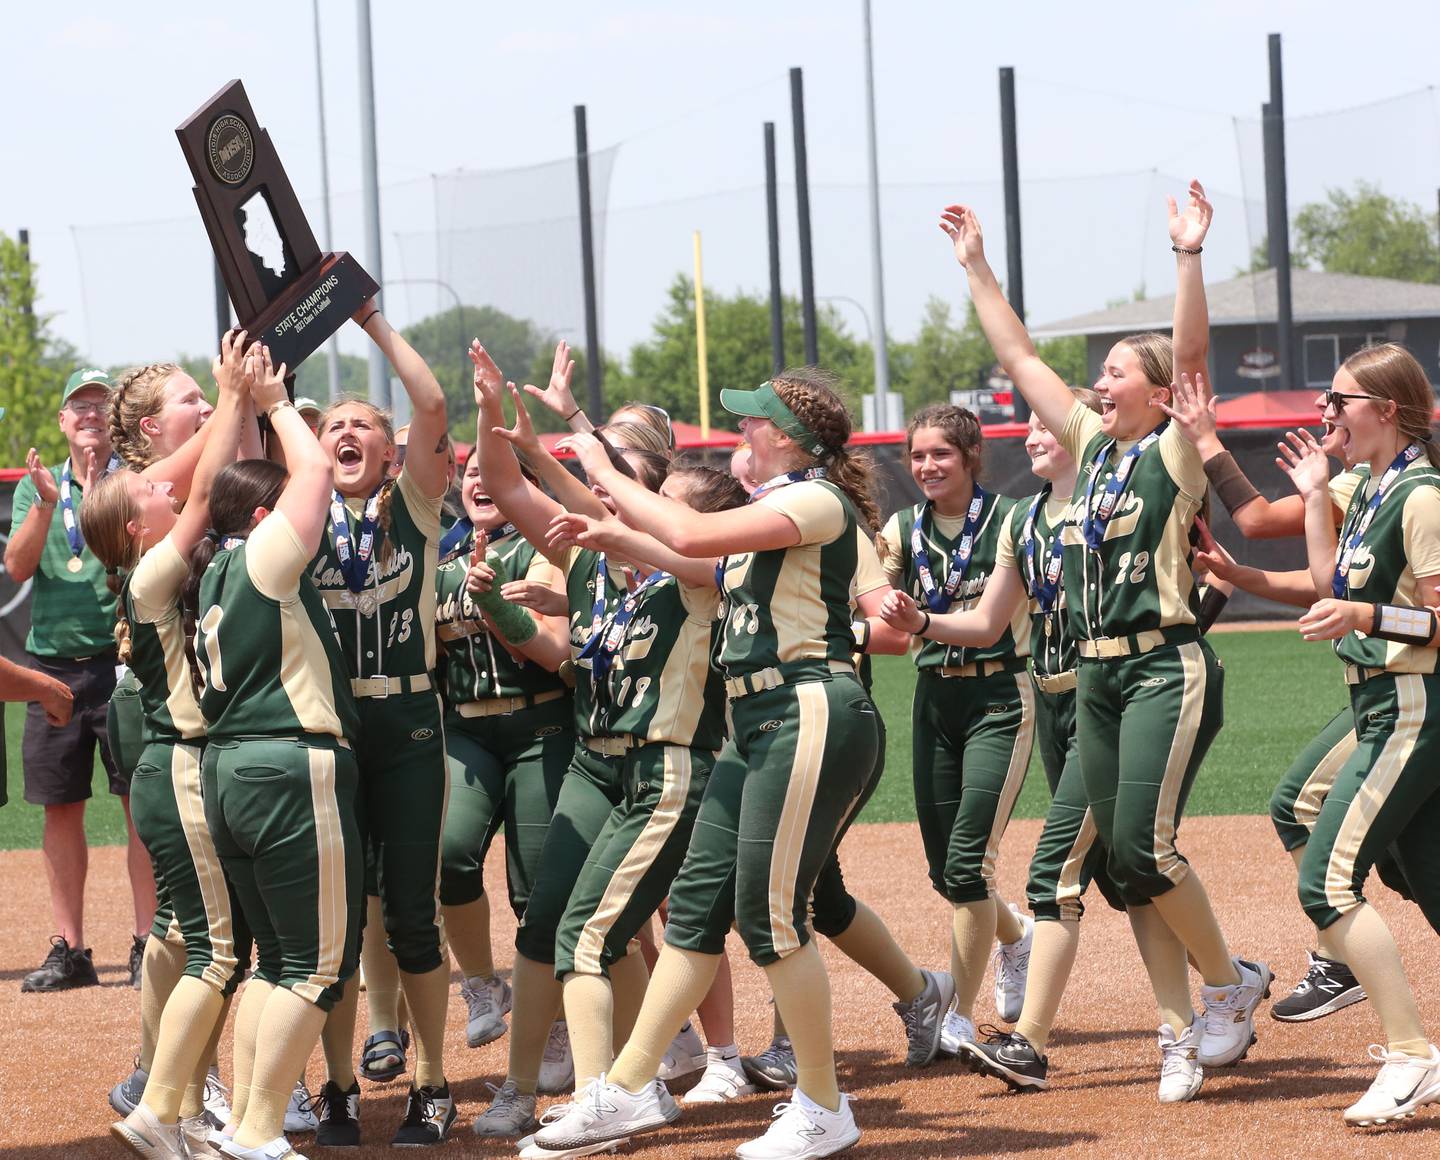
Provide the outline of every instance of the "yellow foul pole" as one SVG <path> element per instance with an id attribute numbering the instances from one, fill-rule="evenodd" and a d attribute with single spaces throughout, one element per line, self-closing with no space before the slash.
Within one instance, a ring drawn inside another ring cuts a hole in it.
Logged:
<path id="1" fill-rule="evenodd" d="M 706 328 L 702 268 L 702 247 L 700 230 L 696 230 L 693 235 L 694 257 L 695 312 L 696 319 L 699 408 L 701 435 L 702 439 L 708 439 L 710 434 L 708 370 L 706 339 Z"/>

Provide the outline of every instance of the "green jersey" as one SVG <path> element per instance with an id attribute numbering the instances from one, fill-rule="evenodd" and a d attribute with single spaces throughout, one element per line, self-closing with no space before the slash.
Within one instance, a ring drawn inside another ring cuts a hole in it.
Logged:
<path id="1" fill-rule="evenodd" d="M 1440 475 L 1423 454 L 1394 478 L 1353 553 L 1346 575 L 1346 599 L 1369 603 L 1383 603 L 1424 607 L 1434 598 L 1417 583 L 1418 578 L 1440 576 Z M 1437 649 L 1383 640 L 1352 631 L 1334 644 L 1337 654 L 1347 663 L 1399 673 L 1431 673 L 1437 671 Z M 1381 479 L 1372 476 L 1354 490 L 1340 532 L 1336 554 L 1352 540 L 1375 494 Z"/>
<path id="2" fill-rule="evenodd" d="M 1065 596 L 1073 632 L 1079 640 L 1109 638 L 1197 623 L 1198 598 L 1190 563 L 1190 535 L 1208 483 L 1199 455 L 1174 424 L 1170 424 L 1132 460 L 1128 479 L 1116 502 L 1098 549 L 1089 548 L 1085 538 L 1086 510 L 1099 511 L 1112 475 L 1139 441 L 1115 441 L 1103 432 L 1101 417 L 1078 401 L 1072 408 L 1058 439 L 1080 466 L 1071 506 L 1062 533 Z"/>
<path id="3" fill-rule="evenodd" d="M 825 480 L 808 480 L 777 487 L 753 501 L 787 515 L 801 533 L 800 543 L 788 548 L 730 555 L 724 561 L 725 630 L 720 657 L 730 677 L 746 675 L 774 666 L 807 660 L 850 662 L 853 651 L 852 611 L 855 592 L 858 554 L 856 513 L 842 490 Z"/>
<path id="4" fill-rule="evenodd" d="M 670 574 L 640 589 L 600 694 L 600 719 L 607 734 L 630 734 L 651 741 L 718 751 L 724 739 L 726 696 L 722 676 L 711 662 L 719 631 L 718 615 L 720 596 L 713 584 L 694 589 Z"/>
<path id="5" fill-rule="evenodd" d="M 350 739 L 358 735 L 359 719 L 339 641 L 324 599 L 306 574 L 309 558 L 297 532 L 282 512 L 270 512 L 240 545 L 217 552 L 202 577 L 195 651 L 206 677 L 200 703 L 212 739 L 286 737 L 312 732 Z"/>
<path id="6" fill-rule="evenodd" d="M 147 739 L 164 742 L 189 741 L 205 737 L 206 730 L 186 657 L 186 645 L 179 596 L 189 574 L 189 563 L 168 536 L 146 552 L 127 580 L 121 596 L 129 626 L 131 646 L 130 666 L 141 684 L 140 693 Z"/>
<path id="7" fill-rule="evenodd" d="M 1072 497 L 1047 494 L 1044 502 L 1037 507 L 1034 524 L 1027 537 L 1027 525 L 1031 505 L 1037 497 L 1028 497 L 1015 503 L 1002 529 L 996 551 L 997 567 L 1015 567 L 1028 593 L 1037 589 L 1037 578 L 1044 582 L 1056 549 L 1055 536 L 1063 527 Z M 1054 676 L 1076 668 L 1077 650 L 1069 628 L 1062 577 L 1055 577 L 1056 589 L 1049 611 L 1042 611 L 1039 600 L 1032 596 L 1025 602 L 1030 619 L 1029 650 L 1035 672 L 1041 676 Z"/>
<path id="8" fill-rule="evenodd" d="M 928 607 L 913 549 L 913 532 L 919 521 L 933 585 L 943 590 L 950 573 L 951 556 L 961 539 L 967 516 L 949 517 L 938 515 L 927 501 L 899 511 L 892 516 L 880 534 L 887 572 L 894 587 L 913 596 L 922 608 Z M 975 608 L 996 565 L 996 555 L 1001 533 L 1016 503 L 1013 498 L 985 492 L 966 572 L 948 611 L 957 612 Z M 1023 604 L 993 646 L 982 648 L 954 646 L 926 640 L 922 642 L 914 658 L 918 668 L 927 669 L 1022 657 L 1029 652 L 1027 618 Z"/>
<path id="9" fill-rule="evenodd" d="M 512 654 L 486 627 L 480 611 L 464 587 L 475 536 L 473 531 L 457 546 L 453 556 L 439 564 L 436 574 L 436 627 L 445 654 L 439 664 L 449 706 L 491 699 L 533 695 L 566 687 L 558 675 L 529 660 Z M 532 577 L 550 568 L 549 562 L 523 537 L 513 534 L 491 544 L 487 557 L 496 567 L 495 585 Z"/>
<path id="10" fill-rule="evenodd" d="M 435 663 L 435 577 L 438 560 L 441 498 L 425 497 L 409 472 L 403 470 L 396 482 L 384 484 L 378 501 L 382 514 L 388 505 L 389 529 L 383 536 L 377 529 L 373 549 L 361 590 L 355 594 L 349 588 L 335 548 L 333 526 L 311 565 L 311 578 L 332 614 L 352 677 L 413 676 L 430 673 Z M 360 548 L 359 527 L 367 501 L 347 498 L 343 513 L 350 525 L 352 552 Z M 332 506 L 332 519 L 341 514 Z"/>
<path id="11" fill-rule="evenodd" d="M 577 735 L 581 738 L 604 735 L 606 731 L 600 718 L 593 680 L 591 661 L 580 656 L 591 635 L 596 622 L 610 614 L 626 594 L 624 575 L 620 566 L 600 568 L 605 556 L 592 550 L 575 547 L 570 550 L 564 562 L 565 584 L 570 621 L 571 658 L 575 672 L 574 699 Z M 600 599 L 597 604 L 597 581 L 604 576 Z"/>

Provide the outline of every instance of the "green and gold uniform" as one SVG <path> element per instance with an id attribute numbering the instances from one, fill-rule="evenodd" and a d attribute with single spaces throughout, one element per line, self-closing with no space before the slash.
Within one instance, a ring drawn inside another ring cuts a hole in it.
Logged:
<path id="1" fill-rule="evenodd" d="M 569 690 L 559 676 L 513 653 L 489 630 L 464 586 L 474 539 L 473 531 L 437 569 L 436 631 L 444 653 L 439 666 L 446 700 L 445 734 L 450 793 L 441 848 L 440 902 L 451 907 L 476 901 L 484 893 L 483 864 L 492 838 L 504 826 L 509 902 L 518 919 L 524 913 L 538 869 L 544 838 L 574 746 L 573 710 Z M 548 560 L 517 534 L 492 541 L 487 557 L 496 569 L 495 585 L 521 579 L 543 580 L 552 570 Z"/>
<path id="2" fill-rule="evenodd" d="M 239 963 L 250 959 L 250 936 L 206 822 L 200 772 L 206 732 L 187 660 L 179 595 L 189 575 L 189 564 L 168 535 L 145 554 L 127 580 L 120 595 L 131 641 L 130 667 L 135 676 L 145 723 L 145 743 L 132 765 L 131 810 L 134 826 L 154 862 L 157 882 L 163 884 L 169 914 L 165 929 L 151 931 L 159 937 L 183 940 L 187 973 L 228 995 L 239 984 Z"/>
<path id="3" fill-rule="evenodd" d="M 613 810 L 624 799 L 624 755 L 596 752 L 584 744 L 585 740 L 605 733 L 600 704 L 592 677 L 592 662 L 581 655 L 597 621 L 609 615 L 626 593 L 623 571 L 619 566 L 600 568 L 603 554 L 576 547 L 569 551 L 562 566 L 570 618 L 571 653 L 575 678 L 573 705 L 576 744 L 561 786 L 539 861 L 539 870 L 516 937 L 516 950 L 534 962 L 554 963 L 557 931 L 589 852 Z"/>
<path id="4" fill-rule="evenodd" d="M 358 717 L 333 624 L 321 596 L 306 575 L 309 556 L 296 530 L 282 511 L 269 513 L 243 541 L 226 540 L 202 576 L 195 650 L 206 677 L 199 705 L 210 730 L 202 768 L 206 819 L 258 948 L 255 976 L 329 1010 L 356 964 L 363 905 L 363 852 L 357 816 L 359 774 L 348 739 L 358 731 Z"/>
<path id="5" fill-rule="evenodd" d="M 420 974 L 436 969 L 442 962 L 437 882 L 449 780 L 440 700 L 431 683 L 435 659 L 435 580 L 440 532 L 440 499 L 425 496 L 407 469 L 395 481 L 384 484 L 379 506 L 388 512 L 388 529 L 378 533 L 360 592 L 352 594 L 341 567 L 331 528 L 312 563 L 310 576 L 331 614 L 346 660 L 359 713 L 359 729 L 353 738 L 360 771 L 361 810 L 371 882 L 366 887 L 379 896 L 387 942 L 402 971 Z M 344 507 L 354 545 L 366 499 L 348 499 Z"/>
<path id="6" fill-rule="evenodd" d="M 720 954 L 733 917 L 753 961 L 763 966 L 794 952 L 809 942 L 808 905 L 815 881 L 874 767 L 877 742 L 874 707 L 854 675 L 852 618 L 858 550 L 856 512 L 843 491 L 826 480 L 809 479 L 764 491 L 753 501 L 786 515 L 801 535 L 794 547 L 728 556 L 725 562 L 723 590 L 726 609 L 721 650 L 731 711 L 731 734 L 713 768 L 686 859 L 672 887 L 665 940 L 678 948 Z"/>
<path id="7" fill-rule="evenodd" d="M 1198 599 L 1190 567 L 1190 533 L 1208 484 L 1199 455 L 1174 426 L 1167 426 L 1130 461 L 1132 468 L 1097 550 L 1088 546 L 1085 535 L 1087 509 L 1098 511 L 1113 473 L 1138 441 L 1115 442 L 1104 433 L 1099 415 L 1077 402 L 1057 437 L 1080 467 L 1074 497 L 1062 532 L 1065 599 L 1078 650 L 1076 726 L 1086 796 L 1101 839 L 1109 851 L 1108 869 L 1127 904 L 1141 904 L 1179 884 L 1189 867 L 1175 847 L 1175 832 L 1193 779 L 1223 720 L 1223 669 L 1197 628 Z"/>
<path id="8" fill-rule="evenodd" d="M 980 901 L 992 895 L 998 847 L 1024 780 L 1034 739 L 1034 695 L 1024 660 L 1029 650 L 1027 614 L 1022 606 L 994 645 L 980 650 L 924 641 L 914 659 L 919 671 L 912 707 L 912 768 L 917 815 L 932 883 L 936 891 L 955 905 Z M 924 607 L 926 599 L 912 546 L 912 533 L 919 521 L 935 587 L 943 590 L 950 572 L 952 552 L 961 541 L 968 514 L 951 518 L 936 514 L 927 502 L 896 512 L 881 531 L 882 555 L 893 587 L 911 593 Z M 986 492 L 982 500 L 967 570 L 949 611 L 959 611 L 976 607 L 995 564 L 999 539 L 1016 501 Z"/>
<path id="9" fill-rule="evenodd" d="M 1035 687 L 1036 742 L 1052 797 L 1029 869 L 1027 900 L 1036 920 L 1077 921 L 1084 913 L 1083 896 L 1093 878 L 1112 907 L 1124 908 L 1105 868 L 1106 855 L 1088 806 L 1079 759 L 1075 725 L 1076 647 L 1067 622 L 1063 586 L 1059 586 L 1047 611 L 1033 594 L 1028 600 L 1032 676 Z M 1070 504 L 1070 496 L 1057 497 L 1047 491 L 1036 507 L 1034 524 L 1027 529 L 1030 509 L 1039 497 L 1022 498 L 1011 510 L 996 546 L 996 566 L 1015 568 L 1030 593 L 1045 581 L 1055 539 Z"/>
<path id="10" fill-rule="evenodd" d="M 1393 847 L 1416 901 L 1433 927 L 1440 921 L 1440 848 L 1434 840 L 1440 820 L 1440 784 L 1433 773 L 1440 758 L 1440 683 L 1436 649 L 1397 643 L 1351 631 L 1334 646 L 1346 666 L 1357 739 L 1356 748 L 1337 773 L 1317 817 L 1301 862 L 1299 889 L 1302 906 L 1321 930 L 1364 902 L 1363 885 L 1370 869 Z M 1361 524 L 1384 477 L 1371 477 L 1353 496 L 1340 531 L 1340 547 L 1359 539 L 1344 579 L 1343 599 L 1423 607 L 1431 597 L 1417 580 L 1440 575 L 1440 474 L 1421 453 L 1392 479 L 1367 528 Z"/>
<path id="11" fill-rule="evenodd" d="M 591 750 L 624 755 L 624 797 L 611 811 L 593 845 L 573 889 L 558 932 L 555 959 L 556 976 L 608 974 L 608 967 L 626 954 L 628 944 L 667 895 L 688 849 L 695 820 L 724 731 L 725 690 L 720 674 L 711 663 L 720 597 L 713 583 L 693 588 L 671 574 L 646 579 L 601 628 L 602 637 L 616 646 L 595 699 L 605 734 L 585 740 Z"/>

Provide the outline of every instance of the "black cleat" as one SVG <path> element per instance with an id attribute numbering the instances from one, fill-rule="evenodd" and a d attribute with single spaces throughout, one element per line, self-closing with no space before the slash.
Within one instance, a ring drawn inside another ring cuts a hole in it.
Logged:
<path id="1" fill-rule="evenodd" d="M 133 936 L 131 949 L 128 958 L 128 965 L 129 981 L 131 988 L 137 991 L 141 989 L 143 972 L 143 960 L 146 944 L 146 937 L 140 936 Z"/>
<path id="2" fill-rule="evenodd" d="M 456 1118 L 456 1110 L 448 1084 L 438 1087 L 426 1087 L 410 1089 L 405 1118 L 392 1141 L 392 1146 L 403 1147 L 427 1146 L 443 1142 L 448 1136 L 451 1127 Z"/>
<path id="3" fill-rule="evenodd" d="M 959 1045 L 959 1057 L 973 1071 L 1000 1079 L 1016 1092 L 1039 1091 L 1047 1087 L 1048 1058 L 1038 1054 L 1028 1040 L 1016 1033 L 988 1027 L 982 1029 L 985 1039 L 984 1043 L 964 1042 Z"/>
<path id="4" fill-rule="evenodd" d="M 1305 976 L 1288 996 L 1272 1005 L 1271 1014 L 1274 1019 L 1287 1022 L 1301 1022 L 1319 1019 L 1366 999 L 1365 991 L 1346 964 L 1310 952 L 1308 956 L 1309 966 Z"/>
<path id="5" fill-rule="evenodd" d="M 98 984 L 91 951 L 71 948 L 64 937 L 57 935 L 51 938 L 51 948 L 40 968 L 26 976 L 21 985 L 21 992 L 44 992 L 64 990 Z"/>
<path id="6" fill-rule="evenodd" d="M 340 1089 L 336 1083 L 327 1080 L 322 1089 L 307 1102 L 306 1109 L 315 1113 L 318 1122 L 315 1131 L 315 1145 L 321 1147 L 359 1147 L 361 1140 L 359 1113 L 360 1089 L 357 1081 L 347 1090 Z"/>

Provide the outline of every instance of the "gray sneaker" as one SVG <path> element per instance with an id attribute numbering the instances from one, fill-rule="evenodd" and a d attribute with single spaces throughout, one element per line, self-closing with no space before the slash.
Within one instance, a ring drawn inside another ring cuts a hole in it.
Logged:
<path id="1" fill-rule="evenodd" d="M 204 1114 L 215 1130 L 221 1130 L 228 1124 L 232 1114 L 229 1091 L 220 1078 L 217 1066 L 212 1064 L 207 1071 L 203 1095 Z"/>
<path id="2" fill-rule="evenodd" d="M 536 1130 L 539 1124 L 535 1116 L 536 1096 L 519 1093 L 513 1081 L 507 1080 L 501 1087 L 486 1083 L 493 1094 L 491 1105 L 473 1121 L 472 1130 L 476 1135 L 488 1137 L 519 1137 Z"/>
<path id="3" fill-rule="evenodd" d="M 566 1093 L 573 1089 L 575 1080 L 573 1061 L 566 1022 L 561 1018 L 553 1023 L 547 1040 L 538 1074 L 537 1087 L 538 1092 L 549 1095 Z"/>
<path id="4" fill-rule="evenodd" d="M 113 1110 L 123 1118 L 129 1115 L 140 1103 L 148 1078 L 148 1073 L 139 1067 L 138 1056 L 134 1068 L 127 1078 L 113 1087 L 109 1095 L 109 1103 Z"/>
<path id="5" fill-rule="evenodd" d="M 906 1067 L 925 1067 L 934 1060 L 940 1045 L 944 1018 L 954 997 L 954 982 L 949 972 L 922 970 L 926 985 L 921 993 L 909 1002 L 897 1002 L 892 1005 L 905 1026 L 908 1044 Z"/>
<path id="6" fill-rule="evenodd" d="M 797 1066 L 792 1045 L 788 1037 L 781 1036 L 775 1038 L 767 1048 L 755 1057 L 741 1057 L 741 1066 L 750 1081 L 763 1090 L 778 1091 L 795 1086 L 797 1079 Z"/>
<path id="7" fill-rule="evenodd" d="M 303 1079 L 296 1082 L 285 1114 L 283 1127 L 286 1134 L 314 1132 L 319 1124 L 314 1109 L 314 1102 Z"/>
<path id="8" fill-rule="evenodd" d="M 460 990 L 468 1009 L 466 1034 L 468 1046 L 474 1048 L 490 1043 L 505 1034 L 508 1026 L 504 1017 L 512 1008 L 512 993 L 509 984 L 493 975 L 488 977 L 468 977 L 463 980 Z"/>

